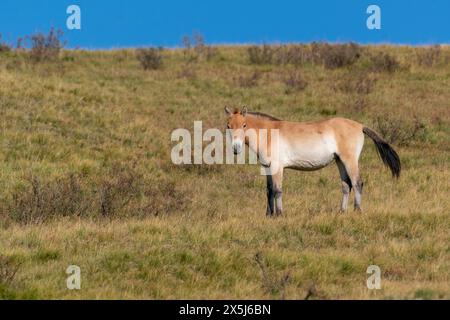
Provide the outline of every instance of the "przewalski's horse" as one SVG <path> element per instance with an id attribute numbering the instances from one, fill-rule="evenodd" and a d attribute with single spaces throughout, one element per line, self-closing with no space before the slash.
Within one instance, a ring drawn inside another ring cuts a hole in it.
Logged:
<path id="1" fill-rule="evenodd" d="M 354 206 L 355 210 L 361 210 L 361 197 L 363 185 L 358 164 L 359 157 L 363 147 L 364 139 L 364 134 L 373 140 L 380 156 L 385 165 L 389 167 L 394 177 L 399 178 L 401 167 L 399 156 L 391 146 L 372 130 L 357 122 L 343 118 L 333 118 L 325 120 L 308 122 L 299 122 L 283 121 L 268 115 L 256 112 L 247 112 L 245 106 L 242 110 L 225 107 L 225 111 L 228 116 L 227 123 L 228 132 L 231 136 L 232 147 L 235 154 L 241 153 L 244 148 L 244 143 L 258 155 L 258 159 L 267 171 L 267 215 L 282 214 L 282 191 L 283 169 L 288 168 L 305 171 L 317 170 L 323 168 L 335 160 L 340 174 L 343 196 L 341 204 L 341 211 L 346 211 L 350 192 L 353 188 L 355 193 Z M 249 129 L 253 129 L 257 133 L 263 129 L 267 132 L 265 141 L 251 142 L 247 133 Z M 276 129 L 278 136 L 275 148 L 270 145 L 274 143 L 270 132 Z M 275 154 L 271 154 L 270 150 L 277 150 Z"/>

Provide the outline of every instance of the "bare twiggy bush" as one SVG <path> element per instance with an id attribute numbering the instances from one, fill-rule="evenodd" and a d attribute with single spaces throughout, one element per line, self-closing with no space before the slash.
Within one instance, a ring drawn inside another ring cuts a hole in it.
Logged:
<path id="1" fill-rule="evenodd" d="M 196 78 L 197 72 L 196 73 L 197 62 L 203 59 L 204 60 L 208 61 L 215 57 L 218 53 L 217 48 L 214 48 L 205 44 L 204 37 L 199 33 L 194 33 L 192 36 L 186 35 L 182 37 L 184 63 L 181 70 L 178 74 L 178 78 L 184 78 L 192 80 L 192 79 Z"/>
<path id="2" fill-rule="evenodd" d="M 205 44 L 204 36 L 201 34 L 196 32 L 193 34 L 194 44 L 194 49 L 196 52 L 197 56 L 205 59 L 208 61 L 215 57 L 218 53 L 218 52 L 217 48 L 212 47 Z"/>
<path id="3" fill-rule="evenodd" d="M 11 50 L 11 48 L 7 45 L 3 43 L 0 43 L 0 53 L 5 52 L 10 52 Z"/>
<path id="4" fill-rule="evenodd" d="M 360 55 L 360 50 L 359 46 L 353 43 L 348 44 L 336 45 L 328 45 L 323 49 L 322 55 L 323 63 L 326 68 L 333 69 L 348 66 L 353 64 L 359 59 Z"/>
<path id="5" fill-rule="evenodd" d="M 197 73 L 195 67 L 195 65 L 191 62 L 186 62 L 182 67 L 179 73 L 178 74 L 178 78 L 183 78 L 191 80 L 196 78 L 197 77 Z"/>
<path id="6" fill-rule="evenodd" d="M 108 176 L 101 184 L 99 189 L 100 211 L 101 215 L 109 217 L 122 216 L 135 216 L 158 215 L 175 211 L 181 211 L 185 209 L 189 199 L 183 192 L 177 190 L 175 184 L 170 181 L 146 181 L 142 175 L 132 166 L 113 165 Z"/>
<path id="7" fill-rule="evenodd" d="M 400 69 L 401 65 L 400 64 L 395 57 L 389 54 L 385 53 L 379 53 L 370 56 L 371 70 L 375 72 L 386 72 L 391 73 L 396 71 Z"/>
<path id="8" fill-rule="evenodd" d="M 173 182 L 165 180 L 161 181 L 148 181 L 136 169 L 134 165 L 122 165 L 114 164 L 93 181 L 74 175 L 70 175 L 49 181 L 42 180 L 34 176 L 28 178 L 28 185 L 14 191 L 10 203 L 2 206 L 2 212 L 8 214 L 11 220 L 26 224 L 41 223 L 62 216 L 84 216 L 116 218 L 114 217 L 133 216 L 158 215 L 175 211 L 184 210 L 189 202 L 189 198 L 185 193 L 178 190 Z"/>
<path id="9" fill-rule="evenodd" d="M 183 53 L 185 60 L 190 61 L 195 59 L 196 57 L 192 55 L 192 44 L 191 37 L 187 35 L 186 35 L 182 37 L 183 51 Z"/>
<path id="10" fill-rule="evenodd" d="M 207 46 L 206 45 L 205 56 L 207 61 L 208 59 L 208 61 L 214 58 L 219 55 L 219 49 L 217 47 Z"/>
<path id="11" fill-rule="evenodd" d="M 237 84 L 241 87 L 244 88 L 248 88 L 255 87 L 258 85 L 258 81 L 261 79 L 262 75 L 263 74 L 259 71 L 257 70 L 249 74 L 243 74 L 240 75 L 234 79 Z"/>
<path id="12" fill-rule="evenodd" d="M 377 77 L 372 73 L 360 72 L 354 73 L 356 72 L 349 72 L 342 77 L 337 83 L 333 84 L 333 89 L 338 90 L 345 93 L 362 95 L 366 95 L 372 92 L 373 88 L 377 81 Z"/>
<path id="13" fill-rule="evenodd" d="M 276 49 L 269 45 L 265 44 L 262 46 L 252 46 L 247 49 L 250 64 L 256 64 L 260 65 L 265 64 L 272 64 L 274 60 L 274 57 Z"/>
<path id="14" fill-rule="evenodd" d="M 367 95 L 361 94 L 349 94 L 344 98 L 343 105 L 344 109 L 348 112 L 355 113 L 353 112 L 361 113 L 365 111 L 368 108 L 369 104 L 369 100 Z"/>
<path id="15" fill-rule="evenodd" d="M 356 82 L 354 84 L 354 90 L 357 94 L 361 94 L 366 95 L 372 92 L 374 86 L 377 81 L 377 79 L 374 75 L 370 74 L 360 74 L 357 78 Z"/>
<path id="16" fill-rule="evenodd" d="M 272 46 L 265 44 L 261 46 L 252 46 L 247 49 L 250 64 L 287 64 L 302 65 L 307 63 L 314 64 L 320 64 L 324 66 L 328 69 L 336 69 L 354 64 L 361 57 L 361 50 L 360 46 L 354 43 L 342 44 L 313 43 L 309 46 L 305 45 Z"/>
<path id="17" fill-rule="evenodd" d="M 437 65 L 440 62 L 442 54 L 441 46 L 439 45 L 435 45 L 430 47 L 424 48 L 417 48 L 416 55 L 417 62 L 419 65 L 429 67 Z"/>
<path id="18" fill-rule="evenodd" d="M 269 295 L 278 295 L 283 301 L 286 297 L 286 288 L 290 280 L 290 273 L 289 271 L 282 273 L 284 274 L 280 277 L 272 272 L 270 272 L 266 262 L 261 252 L 257 252 L 254 258 L 262 273 L 262 279 L 263 287 Z"/>
<path id="19" fill-rule="evenodd" d="M 136 56 L 139 61 L 144 69 L 145 70 L 156 70 L 161 68 L 163 64 L 162 53 L 163 48 L 141 48 L 136 50 Z"/>
<path id="20" fill-rule="evenodd" d="M 369 103 L 368 98 L 363 95 L 357 95 L 353 100 L 351 105 L 350 106 L 353 111 L 359 112 L 363 112 L 367 107 Z"/>
<path id="21" fill-rule="evenodd" d="M 56 30 L 52 28 L 47 35 L 40 33 L 35 34 L 30 37 L 31 43 L 30 57 L 33 62 L 51 61 L 56 60 L 59 56 L 61 50 L 65 44 L 61 39 L 64 33 L 60 30 Z"/>
<path id="22" fill-rule="evenodd" d="M 369 103 L 368 95 L 372 92 L 374 86 L 377 81 L 377 78 L 375 74 L 362 71 L 358 72 L 351 71 L 340 78 L 341 79 L 331 86 L 336 91 L 340 91 L 348 95 L 344 99 L 345 108 L 348 110 L 358 112 L 363 112 L 368 107 Z"/>
<path id="23" fill-rule="evenodd" d="M 11 47 L 7 44 L 5 43 L 1 40 L 2 38 L 2 34 L 0 33 L 0 53 L 5 52 L 9 52 L 11 51 Z"/>
<path id="24" fill-rule="evenodd" d="M 20 37 L 17 39 L 16 46 L 16 50 L 20 51 L 23 50 L 24 50 L 23 43 L 24 45 L 24 38 Z"/>
<path id="25" fill-rule="evenodd" d="M 178 165 L 170 164 L 166 166 L 167 169 L 174 170 L 179 170 L 200 176 L 205 176 L 209 175 L 223 171 L 223 166 L 218 165 L 198 164 L 193 164 L 193 161 L 192 164 L 182 164 Z"/>
<path id="26" fill-rule="evenodd" d="M 274 60 L 276 64 L 286 65 L 287 64 L 292 64 L 297 66 L 306 64 L 312 62 L 312 56 L 311 51 L 308 45 L 283 45 L 275 52 L 275 56 Z"/>
<path id="27" fill-rule="evenodd" d="M 171 181 L 168 181 L 148 186 L 144 192 L 144 194 L 147 200 L 145 204 L 141 209 L 141 215 L 152 215 L 156 216 L 172 212 L 181 212 L 185 210 L 190 201 L 187 194 L 178 190 L 175 183 Z"/>
<path id="28" fill-rule="evenodd" d="M 108 171 L 105 179 L 101 183 L 98 191 L 99 197 L 99 209 L 102 216 L 111 216 L 115 215 L 129 203 L 133 198 L 138 196 L 141 190 L 142 174 L 138 173 L 133 167 L 126 167 L 115 164 Z"/>
<path id="29" fill-rule="evenodd" d="M 276 46 L 264 44 L 265 45 L 259 46 L 255 45 L 248 48 L 247 51 L 250 64 L 274 64 L 285 65 L 290 64 L 297 65 L 301 65 L 312 62 L 312 55 L 311 50 L 308 45 L 288 45 Z"/>
<path id="30" fill-rule="evenodd" d="M 296 69 L 288 72 L 282 79 L 282 80 L 286 87 L 285 93 L 289 94 L 290 93 L 303 90 L 307 87 L 308 83 L 305 79 L 300 70 Z"/>
<path id="31" fill-rule="evenodd" d="M 65 215 L 77 216 L 82 215 L 87 207 L 83 200 L 79 178 L 73 175 L 67 177 L 61 178 L 51 182 L 43 182 L 38 178 L 34 176 L 27 178 L 28 185 L 24 189 L 20 189 L 13 193 L 13 198 L 9 209 L 10 213 L 15 220 L 26 223 L 39 223 L 56 216 L 67 216 Z"/>
<path id="32" fill-rule="evenodd" d="M 416 117 L 412 120 L 405 120 L 404 118 L 397 116 L 377 116 L 374 121 L 374 127 L 387 142 L 398 145 L 403 146 L 409 145 L 412 142 L 425 139 L 427 133 L 427 129 L 424 123 L 422 122 Z"/>
<path id="33" fill-rule="evenodd" d="M 304 300 L 308 300 L 310 299 L 318 296 L 318 292 L 316 288 L 315 284 L 311 284 L 308 288 L 305 295 Z"/>
<path id="34" fill-rule="evenodd" d="M 10 285 L 13 281 L 20 267 L 20 263 L 19 263 L 10 257 L 0 254 L 0 285 Z"/>
<path id="35" fill-rule="evenodd" d="M 187 35 L 183 36 L 182 41 L 184 49 L 183 50 L 183 54 L 186 61 L 189 62 L 198 61 L 199 59 L 203 59 L 208 61 L 215 57 L 218 53 L 218 49 L 211 46 L 205 44 L 204 36 L 200 33 L 194 32 L 192 36 Z"/>
<path id="36" fill-rule="evenodd" d="M 352 65 L 360 58 L 361 54 L 361 49 L 358 45 L 354 43 L 342 44 L 337 44 L 333 45 L 326 43 L 313 43 L 311 46 L 311 58 L 314 63 L 320 63 L 324 65 L 327 69 L 334 69 Z"/>
<path id="37" fill-rule="evenodd" d="M 202 55 L 203 51 L 204 51 L 206 46 L 205 44 L 204 37 L 202 34 L 195 32 L 194 32 L 192 37 L 194 40 L 194 48 L 197 53 L 198 56 Z"/>

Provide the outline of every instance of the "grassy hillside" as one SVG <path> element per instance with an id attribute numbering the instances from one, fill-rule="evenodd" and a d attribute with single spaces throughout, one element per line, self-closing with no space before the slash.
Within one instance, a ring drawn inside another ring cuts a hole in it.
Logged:
<path id="1" fill-rule="evenodd" d="M 320 47 L 316 53 L 310 46 L 286 48 L 209 47 L 199 46 L 191 49 L 162 50 L 162 65 L 144 71 L 133 50 L 95 51 L 63 51 L 55 61 L 35 61 L 24 51 L 0 53 L 0 298 L 287 298 L 450 298 L 450 166 L 450 48 L 419 48 L 384 46 L 358 48 L 356 55 Z M 259 175 L 259 167 L 246 165 L 176 166 L 170 162 L 171 131 L 176 128 L 193 129 L 193 120 L 202 120 L 204 128 L 225 128 L 224 105 L 246 105 L 250 110 L 268 113 L 280 118 L 298 121 L 340 116 L 357 120 L 377 130 L 393 143 L 402 160 L 403 172 L 399 181 L 394 181 L 377 156 L 372 142 L 367 138 L 360 163 L 364 182 L 363 213 L 338 214 L 341 191 L 338 171 L 335 164 L 316 172 L 286 171 L 284 185 L 284 216 L 275 220 L 265 218 L 265 177 Z M 80 266 L 82 274 L 82 290 L 66 290 L 66 267 L 72 264 Z M 372 264 L 380 266 L 382 273 L 382 290 L 368 290 L 366 268 Z"/>

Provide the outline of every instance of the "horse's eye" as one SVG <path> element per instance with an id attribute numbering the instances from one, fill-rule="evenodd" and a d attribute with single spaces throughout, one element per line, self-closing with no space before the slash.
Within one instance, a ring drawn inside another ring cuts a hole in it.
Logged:
<path id="1" fill-rule="evenodd" d="M 230 125 L 228 124 L 227 123 L 227 128 L 230 129 Z"/>
<path id="2" fill-rule="evenodd" d="M 247 126 L 247 124 L 245 122 L 243 125 L 243 128 L 246 128 Z"/>

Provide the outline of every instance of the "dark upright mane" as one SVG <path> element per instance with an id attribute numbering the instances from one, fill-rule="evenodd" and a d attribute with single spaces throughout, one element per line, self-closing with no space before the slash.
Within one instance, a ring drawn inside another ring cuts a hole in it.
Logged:
<path id="1" fill-rule="evenodd" d="M 280 119 L 274 117 L 264 113 L 258 112 L 252 112 L 248 111 L 247 114 L 250 115 L 260 118 L 263 118 L 272 121 L 280 121 Z"/>

